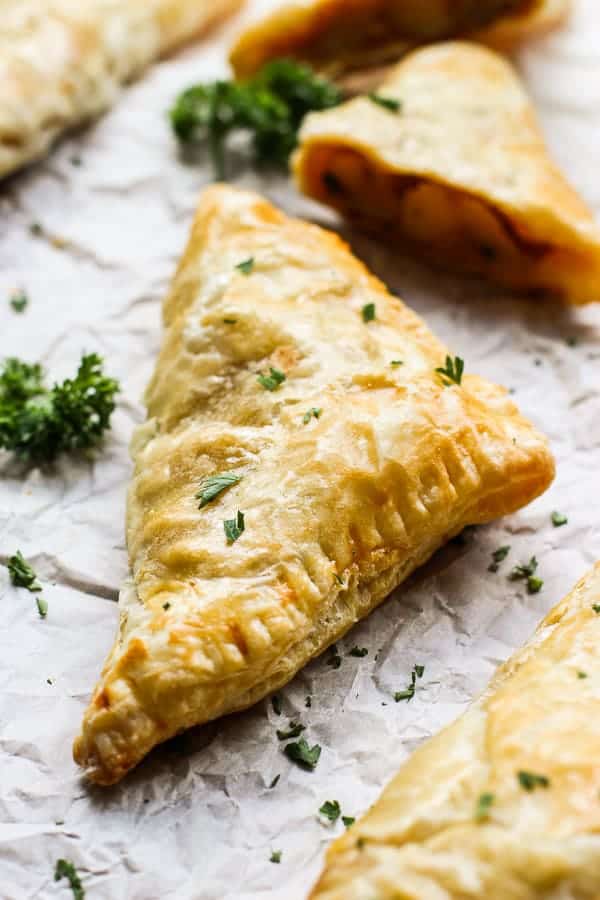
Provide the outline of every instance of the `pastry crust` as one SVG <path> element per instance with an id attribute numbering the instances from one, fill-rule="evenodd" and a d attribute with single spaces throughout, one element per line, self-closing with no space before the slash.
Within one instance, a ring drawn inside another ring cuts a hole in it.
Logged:
<path id="1" fill-rule="evenodd" d="M 416 751 L 367 814 L 329 848 L 325 869 L 310 898 L 316 900 L 503 900 L 600 900 L 600 763 L 600 721 L 597 716 L 600 669 L 600 614 L 600 562 L 542 622 L 530 642 L 500 667 L 485 693 L 461 718 Z M 519 783 L 519 771 L 548 778 L 548 785 L 527 790 Z M 487 816 L 477 820 L 479 797 L 492 794 Z"/>
<path id="2" fill-rule="evenodd" d="M 600 229 L 591 212 L 550 159 L 530 101 L 511 65 L 492 51 L 469 43 L 453 42 L 415 51 L 394 69 L 377 94 L 399 102 L 395 112 L 361 96 L 329 111 L 308 115 L 301 130 L 300 148 L 292 162 L 300 190 L 334 207 L 359 226 L 400 247 L 405 247 L 444 267 L 487 276 L 497 282 L 535 294 L 552 295 L 572 304 L 600 300 Z"/>
<path id="3" fill-rule="evenodd" d="M 0 0 L 0 178 L 46 154 L 55 139 L 64 131 L 94 117 L 112 105 L 121 85 L 133 79 L 154 60 L 193 38 L 240 6 L 243 0 L 84 0 Z"/>
<path id="4" fill-rule="evenodd" d="M 544 490 L 553 479 L 554 463 L 544 438 L 521 416 L 502 389 L 468 373 L 460 386 L 445 387 L 434 369 L 443 364 L 447 350 L 412 313 L 357 261 L 338 237 L 315 226 L 289 218 L 255 194 L 215 185 L 203 194 L 188 246 L 164 306 L 166 337 L 147 396 L 149 421 L 138 430 L 132 445 L 135 469 L 128 502 L 127 535 L 133 581 L 122 593 L 120 631 L 75 743 L 75 758 L 92 780 L 106 785 L 120 778 L 156 744 L 181 730 L 248 706 L 290 680 L 298 669 L 342 635 L 445 542 L 468 524 L 484 522 L 520 508 Z M 241 479 L 201 509 L 195 496 L 207 476 L 234 471 Z M 246 529 L 234 544 L 226 541 L 223 523 L 243 511 Z M 257 379 L 271 367 L 287 376 L 277 390 L 267 390 Z M 361 310 L 372 302 L 376 318 L 365 323 Z"/>
<path id="5" fill-rule="evenodd" d="M 332 76 L 351 70 L 397 61 L 403 53 L 421 44 L 461 37 L 467 37 L 497 46 L 506 47 L 558 24 L 570 10 L 571 0 L 469 0 L 377 0 L 297 0 L 272 13 L 243 32 L 230 52 L 230 61 L 238 78 L 249 78 L 268 61 L 278 57 L 298 57 Z"/>

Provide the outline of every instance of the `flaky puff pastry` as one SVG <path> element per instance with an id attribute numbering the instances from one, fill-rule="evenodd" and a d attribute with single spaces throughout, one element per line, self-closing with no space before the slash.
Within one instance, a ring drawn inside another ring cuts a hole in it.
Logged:
<path id="1" fill-rule="evenodd" d="M 230 53 L 230 61 L 238 78 L 250 77 L 267 62 L 278 57 L 298 57 L 332 76 L 351 70 L 396 61 L 406 51 L 421 44 L 461 37 L 467 37 L 504 48 L 558 24 L 566 16 L 572 0 L 450 0 L 316 0 L 299 0 L 287 4 L 253 25 L 241 34 Z"/>
<path id="2" fill-rule="evenodd" d="M 600 674 L 600 562 L 542 622 L 530 642 L 499 668 L 485 693 L 460 719 L 416 751 L 367 814 L 329 848 L 324 872 L 311 895 L 311 900 L 567 900 L 600 900 L 600 718 L 598 714 Z"/>
<path id="3" fill-rule="evenodd" d="M 379 103 L 364 95 L 330 111 L 311 115 L 305 120 L 293 169 L 302 191 L 334 207 L 359 226 L 402 249 L 411 250 L 448 268 L 483 275 L 507 286 L 572 303 L 600 301 L 600 228 L 589 210 L 550 158 L 531 104 L 512 66 L 492 51 L 469 43 L 453 42 L 413 52 L 397 67 L 378 90 Z"/>
<path id="4" fill-rule="evenodd" d="M 112 105 L 121 85 L 133 79 L 154 60 L 194 37 L 241 5 L 244 0 L 0 0 L 0 178 L 45 154 L 55 139 L 64 131 L 94 117 Z"/>
<path id="5" fill-rule="evenodd" d="M 149 419 L 132 441 L 135 470 L 128 503 L 127 534 L 133 582 L 122 592 L 120 629 L 75 744 L 75 757 L 93 780 L 105 784 L 118 780 L 156 744 L 183 729 L 248 706 L 289 681 L 299 668 L 346 632 L 439 547 L 468 524 L 484 522 L 520 508 L 546 488 L 553 478 L 553 461 L 544 439 L 517 411 L 504 390 L 468 373 L 459 385 L 446 387 L 434 368 L 444 365 L 447 351 L 418 318 L 365 269 L 336 235 L 286 216 L 255 194 L 217 185 L 204 193 L 184 256 L 163 309 L 167 334 L 147 396 Z M 197 496 L 210 476 L 232 472 L 241 479 L 201 508 Z M 245 529 L 234 543 L 227 541 L 223 521 L 235 520 L 243 512 Z"/>

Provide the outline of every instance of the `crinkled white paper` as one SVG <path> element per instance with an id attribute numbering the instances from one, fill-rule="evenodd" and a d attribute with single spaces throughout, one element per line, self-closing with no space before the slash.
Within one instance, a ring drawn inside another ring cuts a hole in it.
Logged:
<path id="1" fill-rule="evenodd" d="M 123 390 L 107 445 L 94 464 L 63 459 L 52 472 L 24 471 L 9 460 L 0 463 L 0 561 L 19 548 L 38 570 L 49 607 L 46 621 L 39 618 L 33 595 L 10 587 L 6 569 L 0 567 L 0 897 L 4 900 L 71 897 L 66 882 L 53 883 L 54 862 L 62 856 L 75 862 L 90 900 L 301 900 L 317 874 L 326 843 L 344 827 L 323 825 L 316 813 L 324 800 L 339 800 L 344 815 L 360 815 L 410 752 L 423 740 L 458 715 L 489 678 L 496 664 L 526 639 L 536 622 L 600 556 L 600 307 L 571 311 L 511 297 L 489 284 L 442 276 L 354 234 L 347 234 L 357 252 L 466 360 L 467 368 L 512 387 L 519 405 L 550 437 L 559 468 L 555 485 L 532 506 L 447 548 L 337 647 L 343 660 L 337 669 L 327 664 L 328 654 L 307 667 L 282 693 L 283 713 L 277 717 L 267 700 L 248 712 L 191 732 L 154 753 L 124 783 L 112 789 L 87 788 L 71 760 L 71 742 L 117 625 L 116 593 L 125 574 L 124 501 L 130 470 L 127 447 L 133 426 L 144 418 L 140 400 L 160 343 L 160 304 L 186 236 L 201 187 L 212 179 L 208 162 L 181 162 L 165 114 L 177 92 L 195 81 L 217 77 L 226 71 L 226 51 L 239 22 L 176 58 L 158 65 L 97 124 L 62 143 L 49 160 L 0 185 L 0 354 L 42 361 L 54 378 L 72 374 L 83 350 L 102 353 L 108 372 L 122 380 Z M 518 63 L 539 111 L 552 153 L 600 216 L 600 11 L 595 0 L 579 0 L 570 26 L 525 49 Z M 330 223 L 329 213 L 299 198 L 286 178 L 268 179 L 242 169 L 235 181 L 262 191 L 287 210 Z M 307 725 L 306 737 L 324 748 L 317 769 L 310 774 L 289 763 L 274 732 L 292 718 Z M 536 555 L 544 589 L 533 597 L 506 577 L 512 565 L 526 561 Z M 426 667 L 413 702 L 394 703 L 392 693 L 406 687 L 415 662 Z M 12 312 L 7 298 L 19 286 L 32 298 L 23 316 Z M 492 550 L 509 543 L 512 552 L 497 574 L 488 573 Z M 558 529 L 550 523 L 553 509 L 566 513 L 570 523 Z M 365 659 L 347 655 L 354 644 L 370 649 Z M 44 237 L 30 234 L 31 223 L 41 223 Z M 272 850 L 282 850 L 280 865 L 269 862 Z"/>

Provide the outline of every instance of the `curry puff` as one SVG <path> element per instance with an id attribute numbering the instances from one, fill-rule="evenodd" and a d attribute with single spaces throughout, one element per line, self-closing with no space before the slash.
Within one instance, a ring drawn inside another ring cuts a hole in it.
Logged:
<path id="1" fill-rule="evenodd" d="M 458 720 L 416 751 L 367 814 L 329 848 L 323 874 L 311 895 L 312 900 L 559 900 L 598 900 L 600 887 L 600 762 L 600 720 L 597 714 L 600 678 L 600 568 L 600 563 L 549 613 L 527 645 L 499 668 L 484 694 Z"/>
<path id="2" fill-rule="evenodd" d="M 545 439 L 519 413 L 503 389 L 470 373 L 406 306 L 365 269 L 336 235 L 286 216 L 255 194 L 214 185 L 202 197 L 188 245 L 164 305 L 165 340 L 147 395 L 148 419 L 133 438 L 134 473 L 128 501 L 127 538 L 132 574 L 120 597 L 120 628 L 74 746 L 75 758 L 92 780 L 104 784 L 117 781 L 156 744 L 189 727 L 244 708 L 287 683 L 299 669 L 366 615 L 439 547 L 466 527 L 515 511 L 547 489 L 555 470 Z"/>
<path id="3" fill-rule="evenodd" d="M 94 117 L 112 105 L 121 85 L 133 79 L 154 60 L 194 37 L 241 5 L 244 0 L 0 0 L 0 178 L 46 153 L 54 140 L 64 131 Z"/>
<path id="4" fill-rule="evenodd" d="M 416 253 L 447 268 L 483 275 L 504 285 L 538 295 L 552 295 L 574 304 L 600 300 L 600 228 L 589 210 L 550 159 L 529 100 L 511 66 L 493 52 L 472 44 L 456 42 L 417 51 L 400 64 L 375 94 L 358 98 L 330 111 L 311 115 L 304 121 L 294 165 L 297 182 L 305 193 L 334 207 L 354 223 L 402 250 Z"/>
<path id="5" fill-rule="evenodd" d="M 554 26 L 562 20 L 570 8 L 571 0 L 440 0 L 298 0 L 283 6 L 243 32 L 231 52 L 230 58 L 237 77 L 246 78 L 254 74 L 267 62 L 278 57 L 298 58 L 331 75 L 397 60 L 408 50 L 422 44 L 443 40 L 465 37 L 504 47 Z"/>

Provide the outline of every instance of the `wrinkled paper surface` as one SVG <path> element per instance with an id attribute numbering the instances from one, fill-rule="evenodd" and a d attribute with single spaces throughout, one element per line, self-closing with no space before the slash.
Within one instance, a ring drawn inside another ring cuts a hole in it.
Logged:
<path id="1" fill-rule="evenodd" d="M 71 743 L 117 625 L 117 592 L 127 570 L 123 523 L 125 495 L 130 469 L 127 446 L 134 425 L 143 420 L 142 392 L 151 372 L 160 342 L 160 304 L 185 241 L 200 190 L 212 178 L 206 158 L 187 165 L 179 158 L 165 112 L 181 88 L 226 72 L 225 54 L 240 20 L 188 51 L 155 67 L 97 124 L 62 142 L 49 160 L 0 185 L 0 352 L 43 362 L 53 379 L 73 373 L 83 350 L 104 355 L 107 372 L 121 379 L 123 390 L 106 447 L 94 463 L 64 459 L 50 472 L 24 471 L 9 460 L 0 461 L 0 562 L 19 548 L 38 570 L 50 611 L 40 620 L 33 595 L 10 586 L 6 569 L 0 566 L 0 898 L 70 898 L 67 882 L 53 883 L 54 862 L 62 856 L 77 864 L 89 900 L 257 900 L 264 897 L 301 900 L 317 875 L 325 846 L 344 826 L 323 824 L 316 813 L 324 800 L 339 800 L 344 815 L 359 816 L 415 746 L 459 714 L 490 677 L 495 666 L 525 640 L 537 622 L 600 556 L 600 308 L 572 311 L 514 298 L 486 283 L 443 276 L 345 231 L 357 253 L 477 372 L 512 388 L 519 405 L 550 437 L 559 468 L 555 485 L 532 506 L 447 548 L 338 645 L 341 667 L 327 665 L 328 653 L 308 666 L 282 693 L 283 713 L 277 717 L 267 699 L 248 712 L 194 731 L 156 751 L 125 782 L 111 789 L 87 788 L 71 759 Z M 518 63 L 533 97 L 554 156 L 600 216 L 600 11 L 594 0 L 580 0 L 569 26 L 522 51 Z M 298 197 L 286 178 L 265 178 L 240 167 L 234 181 L 262 191 L 287 210 L 328 224 L 330 213 Z M 291 719 L 303 722 L 308 740 L 324 748 L 317 769 L 310 774 L 289 763 L 274 732 Z M 533 597 L 507 578 L 510 567 L 537 555 L 544 589 Z M 426 667 L 413 702 L 394 703 L 392 692 L 406 688 L 415 662 Z M 7 299 L 16 286 L 26 289 L 31 303 L 23 316 L 13 313 Z M 496 575 L 487 572 L 493 549 L 510 543 L 511 554 Z M 549 518 L 553 509 L 566 513 L 569 524 L 555 529 Z M 365 659 L 347 655 L 353 645 L 369 648 Z M 33 221 L 42 225 L 42 238 L 29 233 Z M 272 850 L 282 850 L 280 865 L 269 862 Z"/>

